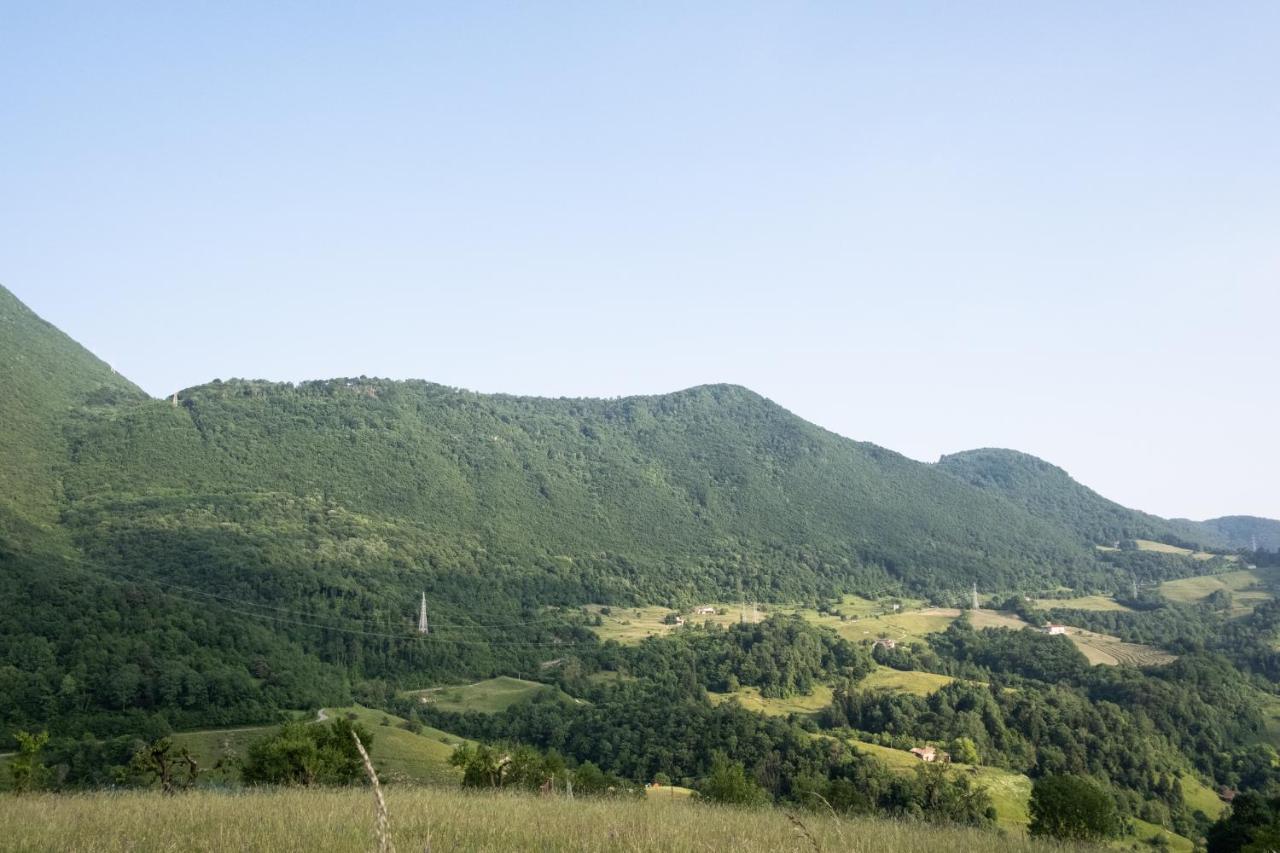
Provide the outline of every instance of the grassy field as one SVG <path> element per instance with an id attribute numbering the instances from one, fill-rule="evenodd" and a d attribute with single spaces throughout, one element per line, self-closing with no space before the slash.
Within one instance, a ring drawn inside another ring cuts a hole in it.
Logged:
<path id="1" fill-rule="evenodd" d="M 398 851 L 447 850 L 488 851 L 732 851 L 755 853 L 808 849 L 851 851 L 855 853 L 932 853 L 939 850 L 1058 851 L 1072 849 L 992 832 L 877 819 L 840 819 L 805 811 L 792 818 L 779 809 L 739 810 L 659 797 L 625 801 L 483 793 L 421 788 L 394 788 L 386 792 L 392 839 Z M 0 804 L 0 837 L 7 849 L 76 851 L 247 851 L 367 851 L 375 848 L 372 797 L 366 789 L 312 790 L 258 790 L 244 793 L 196 792 L 170 797 L 155 792 L 135 792 L 7 797 Z"/>
<path id="2" fill-rule="evenodd" d="M 1131 608 L 1119 603 L 1109 596 L 1097 595 L 1090 595 L 1063 599 L 1037 599 L 1034 603 L 1037 608 L 1046 610 L 1057 608 L 1098 611 L 1114 611 L 1131 612 Z"/>
<path id="3" fill-rule="evenodd" d="M 791 605 L 762 604 L 755 608 L 748 605 L 745 612 L 746 621 L 758 621 L 772 614 L 798 614 L 814 624 L 829 627 L 849 640 L 873 639 L 881 633 L 893 636 L 893 629 L 886 626 L 886 620 L 897 618 L 900 614 L 893 611 L 890 604 L 847 594 L 835 608 L 836 614 L 820 613 L 814 609 Z M 621 643 L 637 643 L 649 636 L 658 636 L 674 631 L 676 626 L 663 623 L 664 618 L 677 611 L 661 606 L 631 607 L 611 607 L 606 615 L 601 605 L 588 605 L 585 609 L 588 613 L 601 615 L 602 625 L 591 628 L 603 640 L 615 640 Z M 744 618 L 741 604 L 707 602 L 718 611 L 713 614 L 697 614 L 687 610 L 684 615 L 689 624 L 700 624 L 708 620 L 721 625 L 736 624 Z M 908 599 L 894 599 L 900 603 L 900 612 L 920 607 L 921 601 Z"/>
<path id="4" fill-rule="evenodd" d="M 1195 777 L 1185 775 L 1181 780 L 1185 802 L 1192 811 L 1199 810 L 1211 818 L 1217 818 L 1227 809 L 1227 805 L 1217 795 L 1213 789 Z"/>
<path id="5" fill-rule="evenodd" d="M 1238 561 L 1238 557 L 1234 555 L 1220 555 L 1188 549 L 1155 541 L 1138 539 L 1134 541 L 1138 549 L 1148 551 L 1185 556 L 1189 556 L 1198 560 L 1209 560 L 1218 557 L 1231 561 Z"/>
<path id="6" fill-rule="evenodd" d="M 1266 734 L 1267 741 L 1280 749 L 1280 697 L 1269 694 L 1260 694 L 1260 699 Z"/>
<path id="7" fill-rule="evenodd" d="M 238 773 L 231 764 L 215 769 L 215 765 L 222 759 L 230 761 L 237 757 L 243 757 L 249 745 L 273 731 L 276 726 L 263 726 L 175 733 L 171 738 L 177 748 L 186 748 L 194 755 L 202 769 L 201 779 L 227 781 L 238 778 Z"/>
<path id="8" fill-rule="evenodd" d="M 919 696 L 926 696 L 956 680 L 950 676 L 914 671 L 902 671 L 880 666 L 857 685 L 862 689 L 879 689 L 909 693 Z"/>
<path id="9" fill-rule="evenodd" d="M 748 710 L 755 711 L 774 716 L 785 716 L 793 713 L 802 714 L 811 714 L 830 705 L 832 698 L 832 687 L 825 685 L 817 685 L 809 696 L 795 696 L 782 699 L 761 697 L 758 687 L 744 687 L 733 693 L 708 693 L 712 703 L 719 704 L 734 698 Z"/>
<path id="10" fill-rule="evenodd" d="M 1264 578 L 1255 570 L 1238 570 L 1224 573 L 1197 576 L 1164 582 L 1158 587 L 1161 595 L 1173 602 L 1192 603 L 1202 600 L 1218 590 L 1230 592 L 1233 600 L 1232 615 L 1242 615 L 1252 611 L 1258 604 L 1272 599 L 1273 595 L 1264 588 Z"/>
<path id="11" fill-rule="evenodd" d="M 978 784 L 987 790 L 997 813 L 997 820 L 1000 827 L 1011 833 L 1024 834 L 1030 821 L 1029 804 L 1032 782 L 1027 776 L 999 768 L 953 763 L 950 767 L 954 772 L 967 774 Z M 914 773 L 921 761 L 909 752 L 862 741 L 850 740 L 852 745 L 884 762 L 892 770 L 904 773 Z"/>
<path id="12" fill-rule="evenodd" d="M 496 713 L 504 710 L 512 705 L 542 693 L 559 693 L 555 687 L 541 683 L 503 676 L 466 685 L 440 687 L 408 692 L 406 695 L 418 697 L 425 704 L 429 704 L 441 710 L 459 712 L 470 710 L 485 713 Z M 564 694 L 567 701 L 574 701 Z"/>
<path id="13" fill-rule="evenodd" d="M 371 758 L 380 775 L 390 781 L 439 782 L 458 784 L 461 772 L 447 763 L 456 745 L 463 743 L 464 739 L 430 727 L 424 727 L 418 735 L 402 728 L 405 721 L 399 717 L 357 705 L 343 708 L 326 709 L 327 719 L 353 715 L 374 734 L 374 743 Z M 220 758 L 243 757 L 250 743 L 274 731 L 274 726 L 177 733 L 171 737 L 175 745 L 189 749 L 199 762 L 204 771 L 201 777 L 206 782 L 234 781 L 239 777 L 233 766 L 213 769 Z"/>
<path id="14" fill-rule="evenodd" d="M 1192 853 L 1195 849 L 1195 844 L 1189 839 L 1151 823 L 1133 817 L 1134 833 L 1124 838 L 1112 842 L 1112 847 L 1120 849 L 1132 849 L 1135 841 L 1145 845 L 1145 849 L 1156 849 L 1153 844 L 1157 838 L 1163 838 L 1167 845 L 1166 849 L 1175 853 Z"/>

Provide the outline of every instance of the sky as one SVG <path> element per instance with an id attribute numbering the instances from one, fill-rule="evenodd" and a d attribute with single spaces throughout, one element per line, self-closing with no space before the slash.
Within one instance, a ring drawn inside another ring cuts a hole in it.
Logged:
<path id="1" fill-rule="evenodd" d="M 1167 516 L 1280 515 L 1277 313 L 1280 292 L 1280 5 L 1272 2 L 876 3 L 352 3 L 0 3 L 0 284 L 157 397 L 217 378 L 303 379 L 361 375 L 425 379 L 475 390 L 556 396 L 648 395 L 716 381 L 744 384 L 825 428 L 927 461 L 970 447 L 1009 446 L 1046 458 L 1112 499 Z"/>

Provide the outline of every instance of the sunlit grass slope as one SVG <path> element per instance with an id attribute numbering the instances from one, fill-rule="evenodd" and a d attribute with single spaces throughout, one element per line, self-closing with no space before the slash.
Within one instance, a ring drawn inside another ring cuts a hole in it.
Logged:
<path id="1" fill-rule="evenodd" d="M 1065 848 L 992 832 L 877 819 L 840 820 L 809 812 L 797 814 L 800 826 L 779 809 L 738 810 L 658 797 L 639 800 L 568 799 L 506 794 L 470 794 L 457 790 L 394 788 L 386 792 L 393 840 L 397 850 L 536 851 L 690 851 L 731 850 L 742 853 L 821 849 L 871 853 L 932 853 L 945 850 L 1047 851 Z M 32 796 L 0 800 L 0 836 L 9 849 L 79 851 L 306 851 L 366 851 L 374 849 L 372 796 L 366 789 L 332 790 L 268 790 L 238 794 L 199 792 L 170 797 L 151 792 Z"/>

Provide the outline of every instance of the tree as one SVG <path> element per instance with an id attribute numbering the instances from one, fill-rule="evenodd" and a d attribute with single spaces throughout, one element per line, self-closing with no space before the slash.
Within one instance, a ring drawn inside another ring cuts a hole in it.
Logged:
<path id="1" fill-rule="evenodd" d="M 1119 820 L 1114 801 L 1106 791 L 1089 779 L 1073 775 L 1051 775 L 1035 780 L 1030 803 L 1031 821 L 1030 830 L 1032 834 L 1070 840 L 1098 841 L 1114 836 L 1119 831 Z"/>
<path id="2" fill-rule="evenodd" d="M 352 735 L 357 735 L 368 750 L 374 738 L 365 728 L 346 719 L 339 718 L 326 725 L 298 721 L 287 723 L 277 732 L 252 744 L 241 771 L 242 780 L 248 784 L 261 783 L 310 786 L 316 784 L 350 784 L 363 777 L 363 764 Z"/>
<path id="3" fill-rule="evenodd" d="M 172 741 L 168 738 L 162 738 L 142 747 L 135 752 L 130 767 L 137 773 L 151 774 L 159 782 L 164 793 L 173 795 L 179 787 L 185 789 L 193 786 L 198 778 L 200 771 L 199 763 L 186 747 L 179 749 L 175 755 L 171 755 Z M 180 779 L 175 773 L 175 766 L 185 766 L 185 772 Z"/>
<path id="4" fill-rule="evenodd" d="M 951 744 L 951 751 L 952 759 L 958 762 L 968 764 L 975 764 L 979 762 L 980 756 L 976 743 L 972 738 L 960 736 L 954 739 Z"/>
<path id="5" fill-rule="evenodd" d="M 743 805 L 761 805 L 766 799 L 765 792 L 752 780 L 748 778 L 742 763 L 730 761 L 723 753 L 717 753 L 714 759 L 710 774 L 699 789 L 702 796 L 713 802 Z"/>
<path id="6" fill-rule="evenodd" d="M 38 789 L 44 784 L 47 771 L 39 759 L 39 753 L 49 739 L 47 731 L 34 734 L 24 731 L 17 731 L 14 736 L 19 745 L 19 750 L 10 763 L 10 770 L 14 790 L 17 794 Z"/>

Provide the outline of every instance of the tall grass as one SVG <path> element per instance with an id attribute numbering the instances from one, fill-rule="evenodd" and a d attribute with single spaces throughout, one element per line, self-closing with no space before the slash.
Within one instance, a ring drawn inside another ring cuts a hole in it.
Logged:
<path id="1" fill-rule="evenodd" d="M 937 851 L 1048 851 L 1066 848 L 983 831 L 877 819 L 837 820 L 831 816 L 804 812 L 790 817 L 780 809 L 742 810 L 678 801 L 569 799 L 505 793 L 470 793 L 453 789 L 401 788 L 387 791 L 394 845 L 406 851 L 514 851 L 734 851 L 764 853 L 788 850 L 851 851 L 855 853 L 933 853 Z M 154 791 L 0 797 L 0 848 L 8 850 L 111 851 L 269 850 L 274 851 L 368 851 L 375 845 L 369 831 L 372 808 L 367 790 L 357 789 L 300 790 L 285 789 L 238 792 L 196 791 L 169 797 Z"/>

